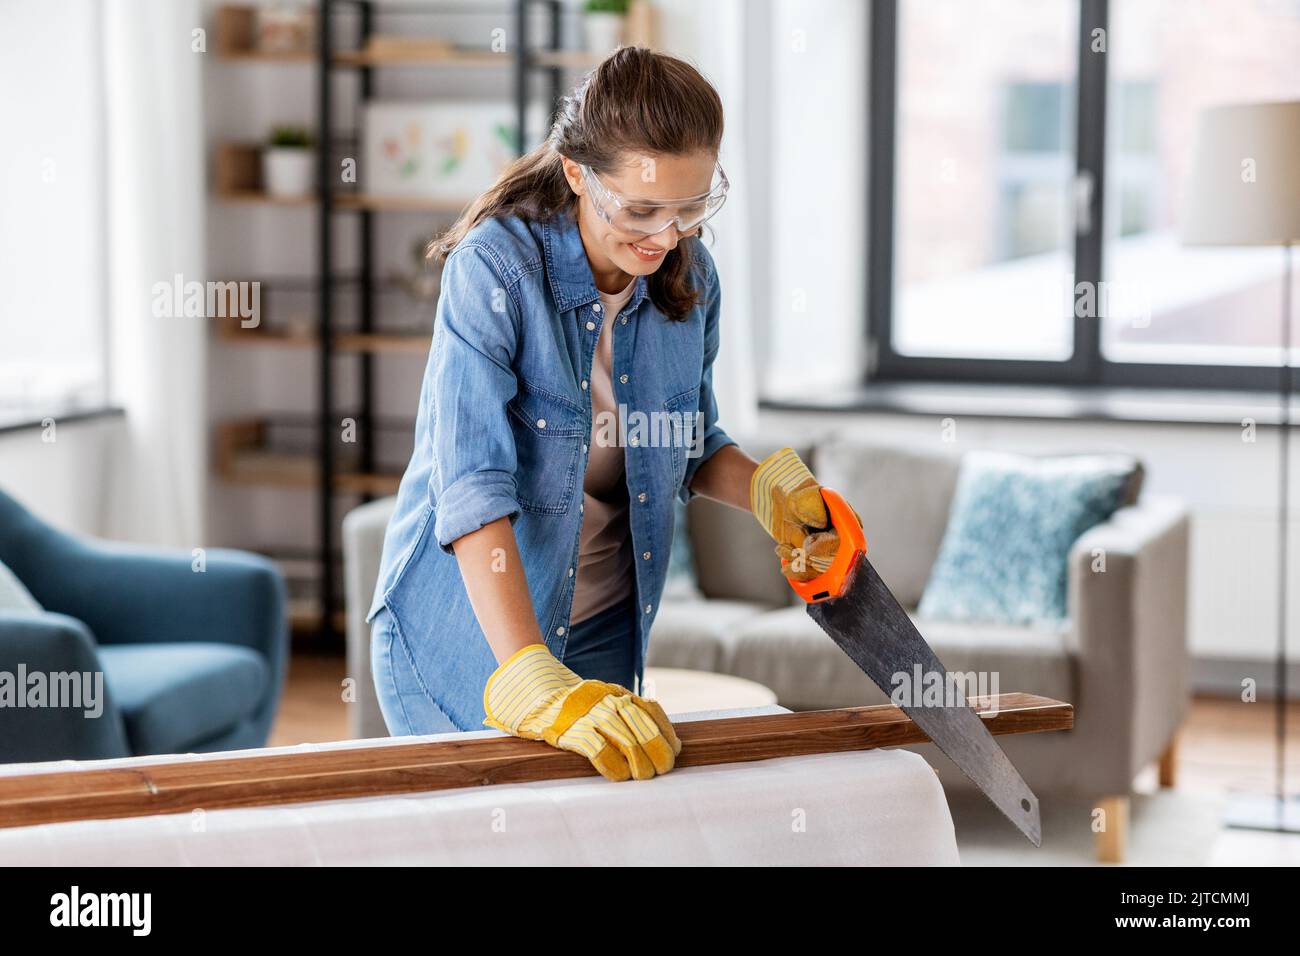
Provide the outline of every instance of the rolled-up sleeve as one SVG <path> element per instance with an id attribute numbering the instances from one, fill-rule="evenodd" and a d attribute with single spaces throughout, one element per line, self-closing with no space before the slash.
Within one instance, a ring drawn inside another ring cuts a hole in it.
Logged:
<path id="1" fill-rule="evenodd" d="M 685 503 L 695 496 L 690 486 L 700 466 L 722 447 L 736 443 L 723 429 L 718 422 L 718 409 L 713 386 L 713 366 L 720 347 L 720 321 L 721 287 L 710 257 L 704 252 L 707 269 L 707 292 L 704 304 L 706 314 L 704 352 L 698 409 L 702 436 L 699 455 L 688 459 L 682 484 L 678 490 L 678 497 Z"/>
<path id="2" fill-rule="evenodd" d="M 427 390 L 434 466 L 431 472 L 429 493 L 434 507 L 434 537 L 447 554 L 455 540 L 503 517 L 516 518 L 519 512 L 515 480 L 517 458 L 507 407 L 518 389 L 513 363 L 518 340 L 519 308 L 488 251 L 477 245 L 457 247 L 443 268 Z"/>

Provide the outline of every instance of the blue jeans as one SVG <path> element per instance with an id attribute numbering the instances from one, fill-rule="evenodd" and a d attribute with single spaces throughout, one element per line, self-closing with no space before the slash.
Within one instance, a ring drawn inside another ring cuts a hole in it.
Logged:
<path id="1" fill-rule="evenodd" d="M 479 727 L 459 727 L 438 705 L 435 696 L 416 670 L 387 609 L 381 609 L 373 619 L 371 642 L 371 664 L 379 705 L 390 733 L 394 736 L 419 735 L 483 729 Z M 615 683 L 630 689 L 634 682 L 637 627 L 637 610 L 634 599 L 628 599 L 573 625 L 565 647 L 563 662 L 583 678 Z"/>

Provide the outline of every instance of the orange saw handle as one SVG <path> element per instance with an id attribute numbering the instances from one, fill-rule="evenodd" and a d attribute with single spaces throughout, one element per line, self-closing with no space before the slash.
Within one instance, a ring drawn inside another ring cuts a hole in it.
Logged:
<path id="1" fill-rule="evenodd" d="M 850 574 L 859 556 L 866 556 L 867 543 L 863 529 L 853 510 L 839 493 L 827 487 L 821 487 L 821 493 L 827 508 L 830 523 L 839 534 L 840 542 L 829 569 L 809 581 L 799 581 L 787 578 L 795 592 L 809 604 L 840 596 L 846 588 Z M 783 567 L 789 563 L 783 559 Z"/>

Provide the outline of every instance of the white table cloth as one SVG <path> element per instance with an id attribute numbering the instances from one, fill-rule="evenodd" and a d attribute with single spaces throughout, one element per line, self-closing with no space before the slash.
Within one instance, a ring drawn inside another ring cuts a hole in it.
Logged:
<path id="1" fill-rule="evenodd" d="M 959 863 L 952 821 L 939 780 L 922 758 L 909 752 L 876 750 L 681 769 L 650 781 L 619 783 L 587 778 L 290 805 L 64 823 L 0 829 L 0 865 L 650 865 L 954 865 Z M 346 741 L 224 753 L 0 766 L 2 775 L 142 766 L 168 759 L 199 760 L 373 746 L 497 735 L 487 731 L 465 734 Z M 781 707 L 676 715 L 674 721 L 782 712 Z"/>

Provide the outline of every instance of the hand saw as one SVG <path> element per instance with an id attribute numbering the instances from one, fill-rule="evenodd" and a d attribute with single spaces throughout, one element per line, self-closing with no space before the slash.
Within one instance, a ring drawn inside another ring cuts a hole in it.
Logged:
<path id="1" fill-rule="evenodd" d="M 892 695 L 896 679 L 912 680 L 917 666 L 924 675 L 939 674 L 946 692 L 949 686 L 946 669 L 866 557 L 867 545 L 862 527 L 854 511 L 835 490 L 821 488 L 833 527 L 839 532 L 840 544 L 829 569 L 806 583 L 790 579 L 793 589 L 806 601 L 808 614 L 887 695 Z M 943 705 L 916 703 L 901 708 L 1035 846 L 1042 845 L 1038 799 L 963 697 L 951 702 L 945 691 Z"/>

